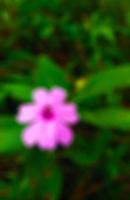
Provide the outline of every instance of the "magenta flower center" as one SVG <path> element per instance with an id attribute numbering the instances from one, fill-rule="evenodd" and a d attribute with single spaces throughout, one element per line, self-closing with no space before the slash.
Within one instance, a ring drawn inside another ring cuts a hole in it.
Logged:
<path id="1" fill-rule="evenodd" d="M 51 107 L 47 105 L 47 107 L 46 105 L 42 112 L 42 117 L 47 120 L 51 120 L 54 119 L 54 113 Z"/>

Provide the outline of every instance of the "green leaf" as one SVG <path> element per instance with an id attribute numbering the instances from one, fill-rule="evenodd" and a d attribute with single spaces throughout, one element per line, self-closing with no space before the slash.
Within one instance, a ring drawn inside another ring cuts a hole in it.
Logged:
<path id="1" fill-rule="evenodd" d="M 32 150 L 28 152 L 27 159 L 26 167 L 27 171 L 27 174 L 30 178 L 30 180 L 35 180 L 36 184 L 36 187 L 34 192 L 34 196 L 40 195 L 39 199 L 45 199 L 58 200 L 62 189 L 62 184 L 63 180 L 62 173 L 60 168 L 56 162 L 56 156 L 55 152 L 51 152 L 41 151 L 37 149 L 32 149 Z M 34 160 L 34 156 L 35 158 L 35 163 Z M 36 191 L 38 191 L 38 195 L 37 193 Z"/>
<path id="2" fill-rule="evenodd" d="M 118 146 L 119 147 L 114 148 L 114 152 L 113 149 L 109 149 L 109 151 L 107 151 L 107 159 L 105 169 L 106 167 L 106 174 L 110 180 L 112 180 L 117 177 L 120 173 L 121 171 L 122 173 L 122 169 L 121 165 L 123 157 L 126 153 L 127 150 L 128 152 L 128 147 L 130 146 L 126 144 L 122 144 Z"/>
<path id="3" fill-rule="evenodd" d="M 75 99 L 77 102 L 81 102 L 91 97 L 93 97 L 101 95 L 108 94 L 112 91 L 123 88 L 130 87 L 130 66 L 122 66 L 120 67 L 111 69 L 100 72 L 92 76 L 86 85 L 83 89 L 83 90 L 79 92 L 75 98 Z"/>
<path id="4" fill-rule="evenodd" d="M 122 108 L 117 108 L 113 107 L 115 108 L 109 108 L 103 109 L 92 111 L 88 111 L 81 113 L 81 116 L 82 120 L 93 125 L 104 128 L 115 128 L 125 130 L 129 130 L 130 128 L 130 111 L 126 109 Z"/>
<path id="5" fill-rule="evenodd" d="M 65 71 L 64 71 L 55 63 L 48 57 L 47 56 L 43 56 L 38 59 L 37 67 L 34 73 L 35 81 L 37 86 L 41 86 L 49 88 L 53 86 L 60 86 L 66 88 L 68 87 L 68 84 L 66 80 L 67 80 L 66 77 Z"/>
<path id="6" fill-rule="evenodd" d="M 3 87 L 3 89 L 6 93 L 7 94 L 12 96 L 17 99 L 21 100 L 26 101 L 30 100 L 31 94 L 33 87 L 30 86 L 26 84 L 12 83 L 8 83 L 10 84 L 5 84 Z"/>
<path id="7" fill-rule="evenodd" d="M 83 166 L 87 166 L 91 165 L 99 160 L 102 155 L 103 155 L 107 148 L 112 137 L 111 133 L 107 131 L 103 131 L 99 133 L 98 133 L 95 139 L 91 140 L 89 139 L 82 139 L 81 147 L 79 146 L 70 148 L 70 149 L 65 152 L 65 155 L 73 161 L 78 165 L 82 167 Z M 86 143 L 86 146 L 83 144 Z"/>
<path id="8" fill-rule="evenodd" d="M 22 142 L 21 139 L 21 127 L 15 122 L 13 118 L 7 117 L 2 116 L 1 118 L 0 116 L 0 153 L 9 153 L 21 151 L 23 148 Z"/>
<path id="9" fill-rule="evenodd" d="M 5 90 L 1 87 L 0 94 L 0 103 L 2 103 L 6 95 L 6 94 Z"/>
<path id="10" fill-rule="evenodd" d="M 119 174 L 119 164 L 116 163 L 116 162 L 109 160 L 109 161 L 106 166 L 106 170 L 107 180 L 109 178 L 111 180 L 115 179 Z"/>
<path id="11" fill-rule="evenodd" d="M 21 50 L 14 51 L 16 50 L 12 51 L 11 53 L 11 51 L 9 52 L 8 59 L 11 61 L 16 61 L 14 62 L 19 61 L 22 60 L 20 61 L 28 60 L 32 57 L 31 53 L 24 50 L 25 51 Z"/>
<path id="12" fill-rule="evenodd" d="M 46 169 L 48 174 L 48 176 L 47 174 L 44 178 L 44 180 L 41 186 L 42 186 L 42 189 L 44 193 L 44 197 L 47 198 L 47 197 L 52 200 L 58 200 L 59 198 L 62 187 L 62 175 L 59 167 L 53 164 L 50 168 Z"/>

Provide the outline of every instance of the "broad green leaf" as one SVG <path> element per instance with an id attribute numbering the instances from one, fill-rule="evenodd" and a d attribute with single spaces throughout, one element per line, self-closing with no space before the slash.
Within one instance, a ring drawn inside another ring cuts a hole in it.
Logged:
<path id="1" fill-rule="evenodd" d="M 21 139 L 21 127 L 12 119 L 14 118 L 6 117 L 2 116 L 4 117 L 0 117 L 0 153 L 9 153 L 21 151 L 23 148 L 22 142 Z"/>
<path id="2" fill-rule="evenodd" d="M 54 62 L 48 57 L 47 56 L 43 56 L 38 59 L 37 67 L 36 68 L 34 74 L 35 81 L 37 86 L 41 86 L 49 88 L 53 86 L 60 86 L 65 88 L 69 85 L 68 84 L 66 80 L 66 75 L 65 71 L 64 71 Z"/>
<path id="3" fill-rule="evenodd" d="M 118 89 L 127 88 L 125 87 L 130 87 L 130 66 L 121 66 L 121 67 L 110 69 L 108 69 L 104 71 L 98 73 L 92 76 L 91 77 L 88 81 L 85 87 L 79 92 L 75 98 L 75 99 L 77 102 L 81 102 L 89 98 L 89 97 L 93 97 L 105 94 L 109 94 L 110 92 L 115 90 Z"/>
<path id="4" fill-rule="evenodd" d="M 73 161 L 75 163 L 80 166 L 84 166 L 89 165 L 95 162 L 96 160 L 96 158 L 92 155 L 91 155 L 86 152 L 82 150 L 83 151 L 76 149 L 78 150 L 72 150 L 66 153 L 66 157 L 67 157 Z"/>
<path id="5" fill-rule="evenodd" d="M 103 131 L 103 132 L 97 134 L 97 136 L 92 140 L 89 139 L 89 138 L 83 141 L 82 142 L 81 147 L 79 146 L 71 148 L 65 152 L 65 155 L 77 164 L 77 165 L 82 166 L 91 165 L 99 160 L 102 155 L 106 153 L 106 150 L 112 137 L 111 133 L 107 131 Z M 82 147 L 84 146 L 84 143 L 86 143 L 86 147 Z"/>
<path id="6" fill-rule="evenodd" d="M 114 107 L 115 108 L 109 108 L 103 109 L 92 111 L 87 111 L 82 113 L 81 116 L 82 120 L 93 125 L 104 128 L 115 128 L 125 130 L 130 129 L 130 111 L 126 109 L 122 108 L 118 108 Z"/>
<path id="7" fill-rule="evenodd" d="M 75 140 L 74 143 L 70 148 L 65 150 L 63 156 L 64 156 L 68 158 L 78 165 L 81 166 L 87 165 L 89 163 L 89 159 L 88 155 L 89 156 L 87 152 L 88 152 L 89 147 L 88 146 L 88 141 L 81 137 L 82 136 L 78 134 L 75 136 Z M 92 158 L 91 158 L 92 160 L 94 159 Z"/>
<path id="8" fill-rule="evenodd" d="M 30 100 L 31 94 L 33 87 L 30 86 L 25 84 L 13 83 L 8 83 L 10 84 L 6 84 L 3 86 L 3 90 L 7 93 L 5 94 L 10 95 L 17 99 L 25 101 Z"/>

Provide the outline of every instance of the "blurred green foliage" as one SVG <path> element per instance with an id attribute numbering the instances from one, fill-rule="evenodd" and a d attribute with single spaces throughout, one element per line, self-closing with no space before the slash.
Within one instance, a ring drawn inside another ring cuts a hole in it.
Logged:
<path id="1" fill-rule="evenodd" d="M 0 199 L 11 200 L 19 199 L 30 200 L 36 199 L 43 200 L 65 200 L 108 200 L 129 200 L 130 196 L 130 174 L 129 170 L 130 166 L 130 150 L 129 146 L 130 142 L 130 55 L 130 0 L 84 0 L 80 1 L 76 0 L 1 0 L 0 5 L 0 82 L 1 86 L 0 95 L 0 171 Z M 75 132 L 75 140 L 72 146 L 67 149 L 60 148 L 54 152 L 43 152 L 37 149 L 29 149 L 25 148 L 21 141 L 21 133 L 23 128 L 16 123 L 15 117 L 18 107 L 21 103 L 30 101 L 31 97 L 31 93 L 33 89 L 41 86 L 47 88 L 58 86 L 65 88 L 68 92 L 70 100 L 77 103 L 81 119 L 80 123 L 74 128 Z"/>

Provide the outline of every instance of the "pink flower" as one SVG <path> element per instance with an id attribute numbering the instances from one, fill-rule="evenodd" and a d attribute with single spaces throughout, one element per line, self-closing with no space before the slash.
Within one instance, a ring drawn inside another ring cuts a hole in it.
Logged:
<path id="1" fill-rule="evenodd" d="M 79 117 L 77 111 L 76 105 L 72 103 L 67 103 L 65 102 L 67 95 L 65 91 L 61 88 L 55 87 L 50 91 L 40 88 L 34 90 L 32 95 L 33 97 L 33 103 L 28 104 L 24 104 L 20 106 L 17 116 L 17 120 L 19 123 L 28 124 L 28 127 L 24 130 L 22 135 L 22 139 L 25 145 L 29 147 L 36 146 L 37 146 L 42 149 L 53 150 L 57 147 L 57 145 L 69 146 L 72 142 L 74 138 L 74 136 L 73 132 L 70 127 L 70 125 L 74 125 L 75 124 L 79 121 Z"/>

